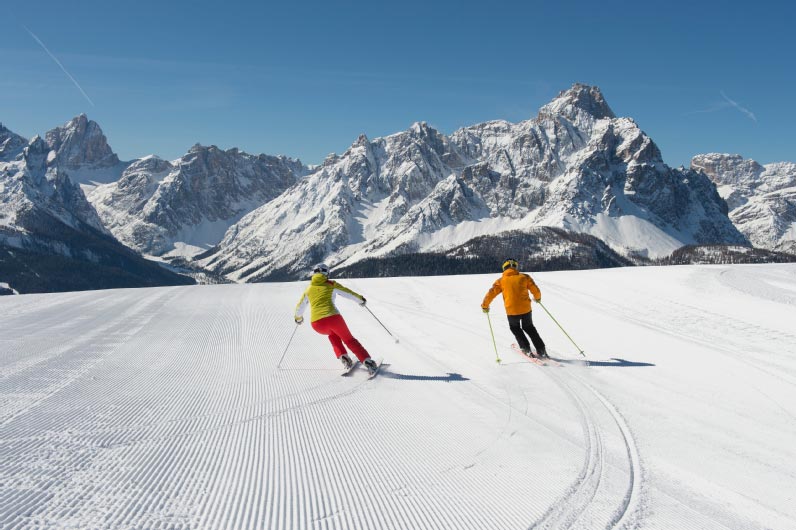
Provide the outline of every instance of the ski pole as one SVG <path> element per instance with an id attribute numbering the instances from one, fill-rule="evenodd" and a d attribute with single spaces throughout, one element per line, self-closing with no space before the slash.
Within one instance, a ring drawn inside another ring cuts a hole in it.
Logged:
<path id="1" fill-rule="evenodd" d="M 574 341 L 555 318 L 544 305 L 540 302 L 537 302 L 546 312 L 550 317 L 558 326 L 565 335 L 573 344 L 578 350 L 581 355 L 585 357 L 585 353 L 583 351 Z"/>
<path id="2" fill-rule="evenodd" d="M 496 362 L 500 364 L 501 360 L 498 353 L 495 339 L 492 326 L 491 323 L 491 319 L 489 315 L 489 313 L 485 313 L 486 316 L 489 324 L 490 333 L 492 338 L 493 344 L 495 350 L 496 356 Z"/>
<path id="3" fill-rule="evenodd" d="M 396 344 L 399 343 L 399 339 L 392 334 L 387 328 L 370 309 L 370 308 L 365 305 L 366 306 L 364 306 L 373 317 L 385 330 L 394 340 Z"/>
<path id="4" fill-rule="evenodd" d="M 290 337 L 288 342 L 278 363 L 277 364 L 277 368 L 280 369 L 281 367 L 282 360 L 283 360 L 287 352 L 297 330 L 299 326 L 299 323 L 297 322 Z"/>

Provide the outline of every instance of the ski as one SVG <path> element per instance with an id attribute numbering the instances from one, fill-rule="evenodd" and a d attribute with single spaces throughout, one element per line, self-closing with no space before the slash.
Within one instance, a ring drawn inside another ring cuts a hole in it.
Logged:
<path id="1" fill-rule="evenodd" d="M 542 366 L 546 366 L 545 360 L 543 360 L 531 354 L 531 355 L 524 353 L 520 347 L 514 342 L 511 346 L 512 350 L 514 351 L 535 364 Z"/>
<path id="2" fill-rule="evenodd" d="M 563 366 L 562 363 L 556 360 L 551 358 L 549 356 L 547 357 L 542 358 L 544 362 L 548 365 L 555 366 L 559 366 L 557 367 Z"/>
<path id="3" fill-rule="evenodd" d="M 359 360 L 355 360 L 352 364 L 350 368 L 344 370 L 341 374 L 341 376 L 345 377 L 350 375 L 353 371 L 359 364 Z"/>

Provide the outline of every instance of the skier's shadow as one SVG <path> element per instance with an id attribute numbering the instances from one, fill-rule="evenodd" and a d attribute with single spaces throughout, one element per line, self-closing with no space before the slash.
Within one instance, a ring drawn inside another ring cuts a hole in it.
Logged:
<path id="1" fill-rule="evenodd" d="M 388 365 L 384 364 L 379 372 L 379 377 L 408 381 L 430 381 L 453 382 L 468 381 L 470 380 L 458 373 L 448 373 L 444 376 L 435 376 L 413 375 L 403 374 L 391 371 L 386 368 Z"/>
<path id="2" fill-rule="evenodd" d="M 598 361 L 586 359 L 565 359 L 551 358 L 563 364 L 566 364 L 595 367 L 613 367 L 617 368 L 636 367 L 651 367 L 656 366 L 655 364 L 642 362 L 629 361 L 621 358 L 613 358 L 609 361 Z"/>

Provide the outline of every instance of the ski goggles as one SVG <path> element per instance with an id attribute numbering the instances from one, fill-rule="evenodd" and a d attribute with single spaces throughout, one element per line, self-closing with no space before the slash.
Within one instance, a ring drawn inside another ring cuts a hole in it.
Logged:
<path id="1" fill-rule="evenodd" d="M 518 269 L 519 265 L 517 261 L 512 259 L 509 259 L 504 262 L 501 269 L 505 271 L 507 268 L 511 268 Z"/>

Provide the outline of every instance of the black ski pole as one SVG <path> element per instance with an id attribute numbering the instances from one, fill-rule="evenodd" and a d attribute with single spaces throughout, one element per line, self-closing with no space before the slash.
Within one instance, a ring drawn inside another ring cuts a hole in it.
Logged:
<path id="1" fill-rule="evenodd" d="M 364 306 L 373 317 L 385 330 L 394 340 L 396 344 L 399 343 L 399 339 L 392 334 L 387 328 L 370 309 L 366 304 L 365 306 Z"/>

